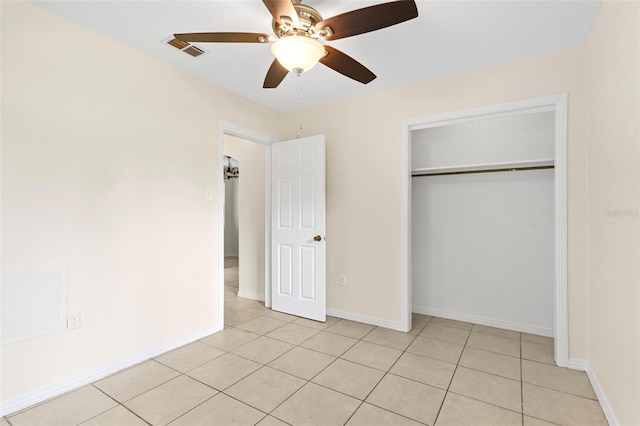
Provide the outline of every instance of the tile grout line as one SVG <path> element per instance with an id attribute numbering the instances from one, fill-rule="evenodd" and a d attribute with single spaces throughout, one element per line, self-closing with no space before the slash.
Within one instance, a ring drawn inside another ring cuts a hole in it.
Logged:
<path id="1" fill-rule="evenodd" d="M 344 393 L 327 387 L 311 381 L 316 377 L 320 374 L 325 370 L 331 365 L 334 364 L 337 359 L 341 359 L 345 361 L 352 362 L 356 364 L 371 368 L 370 366 L 353 361 L 346 360 L 341 357 L 358 343 L 356 342 L 349 348 L 336 357 L 333 361 L 324 368 L 310 379 L 306 383 L 310 382 L 325 388 L 342 394 L 351 397 L 353 396 Z M 361 402 L 358 408 L 360 408 L 366 401 L 366 399 L 386 376 L 388 374 L 394 374 L 389 372 L 397 362 L 401 356 L 405 353 L 412 353 L 405 350 L 412 344 L 410 343 L 402 352 L 402 353 L 394 363 L 389 370 L 385 371 L 384 375 L 369 393 Z M 364 339 L 376 329 L 381 327 L 374 327 L 368 332 L 363 336 L 356 340 L 361 341 L 373 344 L 394 349 L 393 347 L 378 343 L 365 340 Z M 328 327 L 322 330 L 314 329 L 318 331 L 316 335 L 323 331 L 336 335 L 353 338 L 354 337 L 350 336 L 333 332 L 326 330 L 330 327 L 343 320 L 342 319 L 335 322 Z M 519 358 L 521 364 L 523 360 L 522 357 L 517 357 L 499 352 L 488 351 L 484 349 L 476 348 L 469 346 L 467 347 L 486 352 L 488 352 L 511 357 L 515 358 Z M 463 395 L 462 396 L 481 402 L 503 409 L 516 413 L 517 412 L 504 407 L 483 401 Z M 471 368 L 473 370 L 481 372 L 488 374 L 495 375 L 495 376 L 513 380 L 513 379 L 496 374 L 490 373 L 484 371 Z M 324 354 L 324 353 L 316 351 L 315 350 L 302 347 L 301 345 L 308 340 L 314 337 L 314 335 L 299 344 L 295 345 L 304 349 L 312 350 L 312 351 Z M 480 331 L 476 331 L 479 333 L 484 335 L 495 336 L 505 338 L 507 337 L 497 334 L 487 333 Z M 467 346 L 467 342 L 470 336 L 473 331 L 473 328 L 470 328 L 468 337 L 463 346 L 463 351 Z M 416 340 L 416 338 L 420 336 L 420 333 L 414 334 L 408 333 L 413 336 L 412 342 Z M 456 371 L 460 361 L 462 355 L 462 352 L 456 364 Z M 425 384 L 421 382 L 407 378 L 408 379 L 417 383 Z M 449 341 L 435 338 L 435 340 L 446 341 L 444 342 L 449 342 Z M 430 320 L 424 325 L 423 329 L 429 324 Z M 447 389 L 446 393 L 450 392 L 457 395 L 459 394 L 452 392 Z M 522 385 L 522 367 L 521 369 L 521 387 Z M 524 413 L 520 410 L 520 414 L 524 417 Z M 398 415 L 402 416 L 401 414 L 390 411 Z M 287 323 L 288 324 L 295 322 L 295 320 Z M 425 357 L 432 359 L 436 359 L 426 356 Z M 423 356 L 425 355 L 413 354 L 416 355 Z M 453 379 L 452 375 L 452 379 L 449 384 L 450 385 Z M 300 325 L 301 327 L 305 327 L 304 325 Z M 326 355 L 333 356 L 333 355 L 326 354 Z M 451 328 L 457 328 L 455 327 L 448 327 Z M 263 316 L 267 316 L 264 313 Z M 520 355 L 521 353 L 521 347 L 520 349 Z M 545 364 L 544 362 L 539 364 Z M 579 396 L 578 394 L 573 396 Z M 352 415 L 355 414 L 355 410 Z M 442 325 L 446 328 L 447 326 Z M 517 340 L 515 339 L 509 339 L 512 340 Z M 273 340 L 278 340 L 277 338 Z M 531 362 L 536 362 L 535 360 Z M 383 371 L 382 369 L 378 371 Z M 383 407 L 378 407 L 383 409 Z M 267 337 L 266 335 L 263 336 Z M 520 340 L 521 338 L 517 339 Z M 431 385 L 426 384 L 429 386 Z M 455 370 L 454 373 L 455 376 Z M 307 327 L 310 328 L 312 327 Z M 288 343 L 290 342 L 285 342 Z M 293 376 L 296 377 L 298 376 Z M 401 377 L 403 376 L 398 376 Z M 307 379 L 302 379 L 305 380 Z M 521 397 L 522 399 L 522 394 Z"/>
<path id="2" fill-rule="evenodd" d="M 447 388 L 447 394 L 449 393 L 457 395 L 499 408 L 505 410 L 515 413 L 523 415 L 522 411 L 519 412 L 490 402 L 485 401 L 469 396 L 455 392 L 451 391 Z M 514 381 L 518 381 L 511 378 L 502 376 L 497 374 L 487 372 L 482 370 L 478 370 L 470 367 L 464 366 L 460 366 L 459 363 L 462 357 L 467 346 L 465 341 L 465 344 L 457 365 L 458 366 L 476 371 L 498 377 Z M 489 351 L 484 349 L 476 348 L 472 346 L 468 346 L 471 349 L 487 352 L 489 353 L 507 356 L 514 358 L 519 358 L 509 355 L 498 352 Z M 485 334 L 486 335 L 502 337 L 498 335 L 494 334 L 478 332 L 475 333 Z M 473 332 L 473 328 L 469 332 L 469 337 L 471 336 L 471 332 Z M 522 369 L 520 369 L 520 375 L 522 378 Z M 522 389 L 522 380 L 520 380 L 521 386 Z M 522 360 L 520 357 L 519 359 L 520 363 Z M 452 377 L 451 383 L 453 380 L 453 375 Z M 515 338 L 510 340 L 516 340 Z M 457 372 L 457 366 L 456 369 Z M 455 371 L 454 374 L 455 377 Z"/>
<path id="3" fill-rule="evenodd" d="M 224 354 L 216 357 L 211 360 L 206 362 L 199 366 L 205 365 L 205 364 L 223 356 L 225 354 L 233 355 L 246 360 L 260 364 L 260 367 L 235 381 L 228 386 L 223 389 L 225 390 L 220 390 L 184 373 L 182 374 L 218 392 L 212 396 L 199 404 L 193 407 L 171 421 L 172 422 L 176 420 L 197 408 L 218 395 L 222 394 L 237 401 L 242 404 L 246 405 L 264 414 L 258 423 L 262 421 L 267 417 L 271 415 L 272 409 L 270 413 L 266 413 L 259 408 L 254 406 L 231 395 L 230 395 L 224 391 L 226 390 L 260 370 L 268 366 L 267 364 L 263 364 L 237 354 L 233 353 L 232 351 L 236 350 L 262 337 L 268 338 L 276 341 L 281 342 L 280 340 L 268 337 L 265 335 L 284 326 L 291 323 L 292 321 L 284 324 L 274 329 L 269 331 L 265 334 L 255 333 L 257 332 L 243 329 L 236 326 L 244 323 L 244 322 L 230 327 L 248 333 L 254 334 L 258 336 L 254 339 L 245 343 L 238 345 L 234 347 L 229 350 L 225 350 L 212 345 L 208 345 L 224 352 Z M 269 362 L 271 362 L 279 358 L 292 350 L 298 345 L 293 345 L 293 347 L 277 357 L 273 360 Z M 255 319 L 256 319 L 267 314 L 256 314 L 258 315 Z M 194 370 L 199 367 L 192 368 L 190 371 Z M 246 321 L 246 322 L 251 321 L 254 319 Z M 223 330 L 225 329 L 223 324 Z M 303 387 L 301 386 L 298 390 Z M 207 344 L 202 342 L 200 343 Z"/>
<path id="4" fill-rule="evenodd" d="M 267 313 L 263 313 L 261 314 L 256 314 L 256 318 L 246 321 L 241 322 L 235 325 L 229 325 L 233 328 L 244 331 L 249 333 L 258 334 L 258 337 L 236 347 L 235 347 L 228 351 L 223 351 L 225 352 L 253 362 L 257 362 L 252 360 L 233 353 L 230 351 L 238 349 L 244 346 L 261 337 L 268 337 L 267 334 L 271 333 L 287 325 L 292 323 L 297 320 L 287 321 L 281 326 L 262 334 L 255 333 L 255 331 L 248 330 L 238 327 L 246 322 L 262 317 L 267 317 Z M 285 352 L 279 355 L 275 358 L 266 364 L 259 363 L 257 364 L 261 364 L 260 368 L 248 374 L 237 381 L 226 387 L 225 390 L 233 386 L 237 383 L 245 379 L 260 370 L 268 366 L 272 362 L 282 357 L 297 347 L 300 347 L 300 345 L 313 337 L 313 335 L 299 344 L 294 344 L 292 348 Z M 294 392 L 286 398 L 269 412 L 262 417 L 258 423 L 262 422 L 265 419 L 269 416 L 271 416 L 285 423 L 290 424 L 279 418 L 272 415 L 271 413 L 276 410 L 279 406 L 283 404 L 292 396 L 306 385 L 310 381 L 306 381 L 306 383 L 301 386 Z M 228 394 L 223 390 L 218 393 L 222 393 L 227 396 L 234 399 L 239 402 L 247 405 L 263 413 L 264 411 L 245 402 L 238 399 L 233 396 Z M 241 308 L 239 308 L 240 311 L 255 314 L 255 312 L 246 311 Z M 291 344 L 291 343 L 277 339 L 269 338 L 277 341 Z M 290 376 L 296 377 L 302 380 L 306 380 L 296 376 L 292 375 Z M 223 324 L 223 330 L 225 329 L 227 324 Z M 268 367 L 278 371 L 280 371 L 272 367 Z M 290 374 L 283 371 L 280 372 Z M 236 292 L 235 296 L 238 297 Z M 239 267 L 238 265 L 233 267 Z"/>
<path id="5" fill-rule="evenodd" d="M 230 326 L 231 328 L 239 330 L 243 332 L 254 334 L 259 336 L 247 342 L 234 347 L 229 350 L 228 351 L 211 345 L 208 345 L 222 351 L 224 354 L 214 358 L 212 360 L 205 362 L 202 366 L 216 359 L 221 357 L 226 354 L 233 355 L 238 357 L 255 363 L 260 364 L 260 367 L 237 380 L 224 388 L 224 390 L 220 390 L 189 375 L 185 373 L 182 374 L 202 384 L 211 388 L 217 392 L 216 394 L 202 402 L 203 403 L 198 404 L 176 418 L 171 421 L 174 421 L 201 405 L 220 394 L 224 394 L 224 395 L 261 412 L 266 414 L 260 421 L 264 420 L 271 413 L 266 413 L 258 407 L 255 407 L 250 404 L 235 397 L 226 393 L 225 391 L 241 381 L 245 379 L 263 368 L 268 367 L 268 362 L 267 364 L 263 364 L 242 356 L 238 354 L 231 352 L 240 348 L 262 337 L 268 338 L 265 334 L 261 334 L 234 326 Z M 297 346 L 293 344 L 293 347 L 277 357 L 269 363 L 291 351 Z M 269 333 L 283 327 L 289 323 L 287 323 L 275 329 L 268 332 Z M 269 339 L 281 342 L 281 341 L 277 339 L 269 338 Z M 189 371 L 194 370 L 199 367 L 196 367 Z M 257 316 L 257 318 L 264 315 L 265 314 Z M 207 344 L 202 342 L 200 343 Z M 273 370 L 280 371 L 275 369 Z"/>
<path id="6" fill-rule="evenodd" d="M 384 347 L 388 347 L 394 349 L 396 349 L 392 347 L 374 342 L 370 342 L 364 339 L 370 334 L 378 327 L 374 327 L 365 334 L 365 335 L 356 340 L 358 341 L 352 345 L 338 356 L 336 356 L 334 360 L 317 373 L 310 379 L 302 379 L 306 381 L 304 386 L 309 383 L 314 383 L 314 384 L 325 388 L 329 390 L 334 391 L 353 398 L 352 396 L 339 391 L 335 390 L 314 382 L 312 380 L 336 362 L 337 359 L 341 359 L 344 361 L 351 362 L 371 368 L 371 367 L 367 365 L 361 364 L 357 362 L 346 360 L 341 357 L 358 343 L 363 341 L 369 343 L 378 345 Z M 305 348 L 301 345 L 323 331 L 340 336 L 354 338 L 351 336 L 344 336 L 346 335 L 328 331 L 327 329 L 338 323 L 343 320 L 339 320 L 323 330 L 307 327 L 319 332 L 310 337 L 297 344 L 294 344 L 294 348 L 292 348 L 288 351 L 282 354 L 275 359 L 277 359 L 294 349 L 296 347 L 298 347 L 316 352 L 321 353 L 312 349 Z M 386 376 L 388 374 L 393 374 L 390 371 L 404 353 L 407 353 L 406 350 L 411 344 L 410 342 L 393 364 L 384 374 L 382 377 L 364 399 L 360 400 L 361 401 L 357 409 L 353 412 L 349 418 L 351 418 L 364 403 L 366 399 Z M 294 321 L 289 321 L 284 324 L 276 329 L 272 330 L 265 334 L 261 334 L 260 336 L 269 337 L 266 335 L 280 328 L 285 326 L 287 324 L 292 324 L 297 320 L 292 320 Z M 465 347 L 467 347 L 467 342 L 470 336 L 473 329 L 471 329 L 463 347 L 463 352 Z M 521 368 L 520 376 L 521 386 L 521 400 L 522 398 L 522 367 Z M 414 340 L 421 335 L 419 334 L 414 334 L 411 342 L 416 341 Z M 522 354 L 521 343 L 520 346 L 520 364 L 522 365 Z M 462 352 L 456 364 L 456 371 L 459 364 L 462 354 Z M 279 405 L 278 406 L 282 405 L 282 404 L 297 392 L 297 391 L 292 394 Z M 497 406 L 493 404 L 486 403 L 490 405 L 509 410 L 508 409 L 500 406 Z M 522 409 L 520 413 L 522 416 L 522 421 L 524 421 L 524 414 Z M 429 320 L 423 329 L 431 322 Z M 483 334 L 493 335 L 494 334 L 488 333 L 480 333 Z M 271 339 L 280 341 L 281 340 L 270 337 Z M 453 374 L 449 385 L 448 389 L 453 379 Z M 267 366 L 267 364 L 263 364 L 261 368 Z M 268 317 L 266 313 L 259 316 L 266 316 Z M 296 324 L 302 327 L 306 327 L 304 325 Z M 509 356 L 510 355 L 499 353 L 498 354 Z M 248 330 L 240 329 L 241 330 L 249 332 Z M 419 383 L 424 384 L 424 383 L 417 381 L 415 382 Z M 393 414 L 402 415 L 394 412 Z M 497 352 L 487 351 L 488 352 L 496 353 Z M 447 389 L 446 394 L 450 391 Z M 286 343 L 291 343 L 289 342 L 283 341 Z M 480 350 L 484 349 L 474 348 Z M 441 340 L 440 338 L 435 340 Z M 482 371 L 481 369 L 476 371 Z M 493 374 L 492 372 L 487 374 Z M 499 375 L 495 376 L 503 377 Z M 475 399 L 474 397 L 469 399 Z M 522 401 L 521 403 L 521 409 L 522 407 Z M 503 336 L 498 336 L 499 337 L 505 337 Z M 333 356 L 332 354 L 328 356 Z M 290 373 L 282 372 L 288 374 Z M 358 397 L 354 399 L 359 399 Z M 485 403 L 487 402 L 481 401 Z M 454 374 L 455 376 L 455 369 Z M 450 392 L 455 393 L 456 392 Z"/>
<path id="7" fill-rule="evenodd" d="M 122 403 L 118 401 L 114 398 L 101 389 L 94 385 L 94 382 L 89 385 L 91 386 L 106 396 L 111 399 L 117 404 L 116 406 L 109 409 L 80 423 L 80 425 L 109 411 L 119 406 L 123 407 L 126 410 L 130 412 L 144 422 L 149 425 L 151 424 L 148 422 L 136 413 L 131 410 Z"/>
<path id="8" fill-rule="evenodd" d="M 362 365 L 362 366 L 375 369 L 379 371 L 385 371 L 382 376 L 362 400 L 358 407 L 347 420 L 346 424 L 365 403 L 369 404 L 376 407 L 415 422 L 423 423 L 419 421 L 406 416 L 402 414 L 377 405 L 371 402 L 366 402 L 367 399 L 375 390 L 388 374 L 396 376 L 395 374 L 391 373 L 391 369 L 395 366 L 401 357 L 406 353 L 406 349 L 414 342 L 419 335 L 419 333 L 411 336 L 413 336 L 410 343 L 406 345 L 405 349 L 401 350 L 401 353 L 391 366 L 386 370 L 380 370 L 376 368 L 353 361 L 342 359 L 347 362 L 352 362 L 358 365 Z M 372 333 L 375 329 L 380 328 L 376 326 L 366 334 L 359 340 L 387 348 L 397 349 L 377 343 L 364 340 L 365 337 Z M 426 384 L 414 380 L 407 379 L 425 386 Z M 338 358 L 342 360 L 341 356 L 349 350 L 347 350 Z M 431 321 L 428 319 L 427 324 Z M 406 334 L 410 335 L 412 334 L 408 333 Z"/>
<path id="9" fill-rule="evenodd" d="M 343 425 L 346 425 L 360 408 L 363 406 L 366 400 L 376 388 L 384 378 L 388 374 L 385 372 L 363 399 L 360 402 L 358 406 L 351 414 L 344 423 Z M 359 341 L 363 341 L 362 339 L 372 333 L 377 327 L 375 327 L 372 329 L 362 337 Z M 395 364 L 396 360 L 393 365 L 388 369 L 390 370 Z M 342 358 L 336 358 L 337 360 Z M 356 345 L 354 344 L 352 347 Z M 346 353 L 346 351 L 342 354 Z"/>
<path id="10" fill-rule="evenodd" d="M 310 383 L 320 386 L 319 384 L 312 382 L 313 378 L 314 378 L 331 365 L 343 354 L 356 344 L 354 343 L 351 347 L 344 351 L 340 356 L 334 357 L 335 359 L 317 373 L 310 379 L 304 379 L 286 372 L 282 371 L 282 373 L 287 374 L 305 381 L 305 382 L 302 386 L 292 393 L 279 404 L 275 407 L 268 413 L 264 416 L 271 416 L 288 424 L 287 422 L 272 414 L 275 411 L 284 404 L 292 397 L 304 387 Z M 276 360 L 290 352 L 297 347 L 304 348 L 302 349 L 312 350 L 307 348 L 302 347 L 301 345 L 315 336 L 326 330 L 326 328 L 321 330 L 313 329 L 319 332 L 312 336 L 296 345 L 295 343 L 292 348 L 287 351 L 283 353 L 266 364 L 262 364 L 260 368 L 251 373 L 235 382 L 231 385 L 224 389 L 227 389 L 259 370 L 263 368 L 268 366 L 268 364 Z M 256 409 L 262 412 L 263 411 L 243 401 L 237 400 Z M 248 342 L 245 344 L 241 345 L 234 349 L 234 350 L 239 348 L 252 342 Z M 278 329 L 285 326 L 283 324 L 282 326 L 268 332 L 269 333 Z M 232 396 L 227 394 L 223 391 L 219 391 L 222 393 L 233 398 Z M 257 333 L 239 328 L 239 329 L 256 334 Z M 266 334 L 261 334 L 260 337 L 267 337 Z M 288 324 L 292 323 L 297 320 L 292 321 L 287 323 Z M 334 324 L 340 321 L 342 321 L 338 319 Z M 274 340 L 279 341 L 281 340 L 270 338 Z M 327 388 L 328 389 L 335 392 L 335 390 Z M 259 337 L 252 340 L 253 341 L 258 339 Z M 267 314 L 263 314 L 259 316 L 263 316 Z M 235 355 L 241 357 L 240 355 L 234 354 Z M 303 328 L 305 326 L 299 325 Z M 313 351 L 316 352 L 321 353 L 323 352 Z M 312 329 L 314 328 L 308 327 L 306 327 Z M 273 369 L 279 371 L 281 370 Z M 250 360 L 254 362 L 256 361 Z"/>
<path id="11" fill-rule="evenodd" d="M 411 418 L 404 415 L 390 410 L 386 408 L 380 407 L 375 404 L 366 401 L 379 385 L 385 377 L 390 374 L 391 369 L 395 366 L 401 357 L 406 353 L 406 349 L 415 341 L 419 334 L 416 334 L 411 341 L 405 348 L 402 352 L 394 362 L 378 381 L 361 401 L 360 405 L 358 407 L 351 415 L 347 420 L 346 424 L 364 404 L 365 402 L 371 405 L 392 413 L 411 420 L 420 423 L 423 423 Z M 379 327 L 376 327 L 364 336 L 363 339 L 372 332 Z M 427 321 L 427 325 L 431 320 L 431 319 Z"/>
<path id="12" fill-rule="evenodd" d="M 200 403 L 189 409 L 180 415 L 169 422 L 170 423 L 175 421 L 204 404 L 214 398 L 221 393 L 223 392 L 219 391 L 217 393 L 206 399 Z M 217 391 L 217 389 L 213 388 L 213 389 Z"/>
<path id="13" fill-rule="evenodd" d="M 360 342 L 365 342 L 377 345 L 376 343 L 364 340 L 364 338 L 370 334 L 379 327 L 375 326 L 366 333 L 361 337 L 357 339 L 357 342 L 352 345 L 344 351 L 328 364 L 318 372 L 314 376 L 307 380 L 307 383 L 294 392 L 275 408 L 271 412 L 271 413 L 288 400 L 295 394 L 303 387 L 310 383 L 315 385 L 326 389 L 330 391 L 338 393 L 357 400 L 360 402 L 357 408 L 351 414 L 347 419 L 345 423 L 349 421 L 351 418 L 366 401 L 366 399 L 373 391 L 383 379 L 389 371 L 385 371 L 384 375 L 381 377 L 364 399 L 360 399 L 351 395 L 345 393 L 315 382 L 313 382 L 313 379 L 320 375 L 338 360 L 349 362 L 369 368 L 372 368 L 379 371 L 384 371 L 372 367 L 367 365 L 362 364 L 342 358 L 342 356 L 350 350 Z M 328 327 L 320 331 L 325 331 L 332 334 L 344 337 L 356 339 L 355 337 L 345 335 L 327 331 L 327 329 L 343 320 L 340 319 Z M 312 350 L 301 346 L 303 342 L 296 346 L 300 347 L 305 349 Z M 389 411 L 395 414 L 407 418 L 407 417 L 395 412 Z M 397 361 L 396 360 L 389 370 L 393 367 Z M 383 345 L 379 345 L 383 347 L 388 348 L 388 346 Z M 315 336 L 315 335 L 304 341 L 305 342 Z M 414 336 L 413 341 L 418 336 Z M 313 351 L 316 352 L 321 353 L 323 352 Z M 324 354 L 327 355 L 332 356 L 334 355 Z M 397 358 L 399 359 L 402 354 Z"/>
<path id="14" fill-rule="evenodd" d="M 347 352 L 349 349 L 355 345 L 355 343 L 347 349 L 340 355 L 334 357 L 334 359 L 317 373 L 309 379 L 301 379 L 307 381 L 302 386 L 292 393 L 279 404 L 271 410 L 268 414 L 269 415 L 288 424 L 290 424 L 282 419 L 272 414 L 274 412 L 281 406 L 291 399 L 292 397 L 304 387 L 311 383 L 315 385 L 323 387 L 332 391 L 337 392 L 334 390 L 321 385 L 311 381 L 324 371 L 339 359 L 340 359 L 340 356 Z M 312 350 L 301 346 L 301 345 L 315 336 L 326 330 L 326 328 L 307 339 L 294 347 L 299 347 L 303 349 Z M 272 362 L 286 354 L 282 354 L 271 362 Z M 313 351 L 327 355 L 334 356 L 317 351 Z M 352 396 L 338 392 L 345 395 L 350 397 Z M 340 321 L 342 321 L 338 319 L 334 324 Z M 286 371 L 282 373 L 289 374 Z M 298 377 L 293 375 L 292 375 L 294 377 Z M 358 408 L 361 406 L 359 404 Z M 357 411 L 357 409 L 353 412 Z"/>
<path id="15" fill-rule="evenodd" d="M 116 402 L 148 424 L 152 425 L 135 412 L 127 407 L 125 403 L 130 401 L 151 391 L 181 376 L 184 376 L 197 382 L 212 389 L 217 392 L 213 395 L 170 421 L 169 423 L 174 421 L 201 405 L 208 401 L 217 395 L 222 392 L 212 386 L 186 374 L 170 366 L 165 365 L 159 361 L 157 361 L 153 358 L 149 359 L 154 361 L 178 373 L 178 375 L 143 392 L 137 395 L 122 402 L 122 403 L 116 400 Z M 100 389 L 96 387 L 99 390 L 104 393 L 111 398 L 115 400 L 116 399 L 111 397 Z M 220 355 L 207 362 L 211 361 L 223 355 Z M 188 371 L 191 371 L 199 367 L 195 367 L 195 368 Z"/>
<path id="16" fill-rule="evenodd" d="M 451 383 L 453 382 L 454 378 L 459 366 L 459 364 L 465 349 L 468 341 L 471 335 L 472 329 L 473 331 L 473 326 L 472 326 L 466 339 L 457 361 L 452 375 L 446 390 L 445 389 L 445 394 L 439 408 L 434 421 L 434 425 L 439 417 L 445 402 L 447 396 L 450 392 Z"/>

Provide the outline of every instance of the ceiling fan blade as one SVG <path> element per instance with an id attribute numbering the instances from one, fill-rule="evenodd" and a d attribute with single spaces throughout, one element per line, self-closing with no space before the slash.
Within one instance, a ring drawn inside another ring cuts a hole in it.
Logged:
<path id="1" fill-rule="evenodd" d="M 292 0 L 263 0 L 263 2 L 271 14 L 274 20 L 282 24 L 281 17 L 285 16 L 290 18 L 293 26 L 295 27 L 299 26 L 299 21 L 297 12 L 293 5 Z"/>
<path id="2" fill-rule="evenodd" d="M 392 2 L 384 3 L 351 11 L 325 19 L 315 25 L 316 32 L 321 32 L 322 28 L 329 27 L 332 32 L 327 36 L 322 38 L 326 40 L 334 40 L 365 33 L 388 27 L 418 17 L 417 7 L 414 0 L 398 0 Z"/>
<path id="3" fill-rule="evenodd" d="M 288 70 L 279 63 L 277 59 L 274 59 L 268 71 L 264 81 L 263 88 L 275 88 L 281 83 L 288 73 Z"/>
<path id="4" fill-rule="evenodd" d="M 319 61 L 330 68 L 350 78 L 365 84 L 369 83 L 376 78 L 376 75 L 356 60 L 342 52 L 330 46 L 325 45 L 326 55 L 322 58 Z"/>
<path id="5" fill-rule="evenodd" d="M 176 39 L 188 42 L 216 42 L 247 43 L 264 43 L 269 41 L 270 37 L 268 34 L 256 33 L 234 32 L 205 32 L 203 33 L 193 33 L 173 34 Z"/>

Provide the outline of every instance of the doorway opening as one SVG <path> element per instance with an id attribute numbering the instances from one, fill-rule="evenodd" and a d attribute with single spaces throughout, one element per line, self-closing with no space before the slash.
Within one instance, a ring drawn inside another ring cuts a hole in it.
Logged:
<path id="1" fill-rule="evenodd" d="M 277 139 L 228 122 L 219 122 L 219 140 L 217 156 L 222 166 L 217 177 L 219 198 L 218 203 L 218 282 L 220 283 L 218 293 L 218 323 L 222 329 L 225 323 L 224 312 L 225 295 L 232 295 L 264 302 L 267 307 L 271 306 L 269 295 L 265 289 L 269 287 L 271 255 L 270 242 L 270 169 L 271 145 Z M 235 179 L 225 179 L 223 171 L 227 156 L 236 160 L 238 166 L 242 165 L 243 169 L 238 171 L 241 176 Z M 225 238 L 225 231 L 233 232 L 237 229 L 237 241 L 230 243 L 229 238 Z M 229 213 L 235 215 L 230 220 L 238 222 L 227 228 L 227 217 Z M 227 189 L 235 192 L 229 199 L 235 206 L 227 205 Z"/>
<path id="2" fill-rule="evenodd" d="M 402 299 L 403 327 L 406 331 L 410 330 L 413 307 L 412 296 L 413 292 L 412 285 L 412 169 L 411 165 L 412 153 L 412 138 L 419 130 L 469 123 L 491 117 L 504 117 L 526 113 L 549 112 L 553 114 L 553 169 L 553 266 L 550 274 L 553 278 L 553 332 L 555 339 L 555 361 L 558 366 L 566 367 L 568 362 L 567 275 L 567 260 L 566 256 L 567 238 L 567 209 L 566 205 L 567 187 L 567 94 L 555 95 L 432 115 L 405 120 L 403 124 L 402 155 L 403 162 L 402 171 L 404 177 L 402 189 L 402 255 Z M 445 169 L 446 173 L 453 171 Z"/>
<path id="3" fill-rule="evenodd" d="M 239 244 L 240 200 L 240 165 L 237 159 L 228 155 L 226 151 L 230 149 L 229 145 L 227 142 L 223 150 L 225 154 L 223 158 L 223 174 L 225 190 L 224 196 L 225 210 L 224 249 L 224 277 L 225 295 L 229 295 L 237 296 L 239 291 Z"/>

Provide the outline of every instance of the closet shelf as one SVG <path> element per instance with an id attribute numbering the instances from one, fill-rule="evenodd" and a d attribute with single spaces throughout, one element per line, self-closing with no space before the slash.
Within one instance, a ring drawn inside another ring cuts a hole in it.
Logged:
<path id="1" fill-rule="evenodd" d="M 411 171 L 412 176 L 420 176 L 442 174 L 471 173 L 476 172 L 501 171 L 517 170 L 521 169 L 552 168 L 554 165 L 554 159 L 540 159 L 536 160 L 518 161 L 464 165 L 447 166 L 439 167 L 417 168 Z"/>

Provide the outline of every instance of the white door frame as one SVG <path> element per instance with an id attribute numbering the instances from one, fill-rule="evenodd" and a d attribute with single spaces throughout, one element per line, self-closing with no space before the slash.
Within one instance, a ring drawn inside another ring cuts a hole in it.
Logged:
<path id="1" fill-rule="evenodd" d="M 554 183 L 555 255 L 554 305 L 555 315 L 554 321 L 555 333 L 555 359 L 557 366 L 568 367 L 568 312 L 567 289 L 567 119 L 567 92 L 553 95 L 430 115 L 402 120 L 401 156 L 402 190 L 401 251 L 402 313 L 402 327 L 406 332 L 411 329 L 412 304 L 411 271 L 411 132 L 419 129 L 473 120 L 487 116 L 499 114 L 504 115 L 519 113 L 526 111 L 555 111 L 555 176 Z"/>
<path id="2" fill-rule="evenodd" d="M 265 305 L 271 307 L 271 186 L 270 182 L 271 170 L 271 144 L 278 140 L 270 135 L 263 134 L 233 123 L 221 120 L 218 127 L 218 146 L 217 155 L 218 161 L 222 161 L 224 153 L 224 135 L 232 136 L 253 142 L 265 145 Z M 221 329 L 224 327 L 224 240 L 225 218 L 225 188 L 223 175 L 220 169 L 215 179 L 218 185 L 218 198 L 217 202 L 218 212 L 218 262 L 220 266 L 218 272 L 218 281 L 219 285 L 218 292 L 218 323 Z"/>

